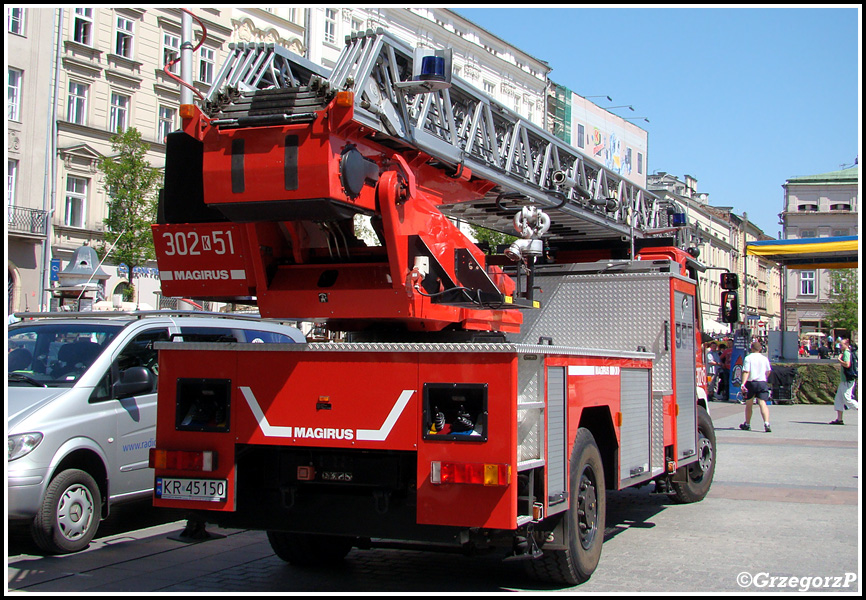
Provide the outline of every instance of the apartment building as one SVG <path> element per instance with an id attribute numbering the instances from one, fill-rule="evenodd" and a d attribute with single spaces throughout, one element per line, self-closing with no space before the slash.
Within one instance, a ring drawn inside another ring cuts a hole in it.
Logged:
<path id="1" fill-rule="evenodd" d="M 11 223 L 8 232 L 9 311 L 49 309 L 77 298 L 61 298 L 47 292 L 58 269 L 69 262 L 80 246 L 96 247 L 102 242 L 108 200 L 98 168 L 99 159 L 112 156 L 111 135 L 134 126 L 150 146 L 147 159 L 156 169 L 164 166 L 164 136 L 178 126 L 179 87 L 162 68 L 179 55 L 181 38 L 181 11 L 173 8 L 7 8 L 8 71 L 10 104 L 7 119 L 11 135 L 17 136 L 20 149 L 9 153 L 7 195 Z M 207 39 L 195 55 L 194 68 L 195 87 L 206 92 L 223 57 L 232 29 L 226 10 L 203 8 L 196 13 L 207 28 Z M 93 300 L 112 297 L 128 285 L 129 274 L 109 256 L 102 268 L 110 275 Z M 155 269 L 144 268 L 135 281 L 146 305 L 158 304 L 159 283 Z M 178 76 L 179 64 L 170 70 Z"/>
<path id="2" fill-rule="evenodd" d="M 780 217 L 783 227 L 783 239 L 824 238 L 858 235 L 859 211 L 858 164 L 851 167 L 827 173 L 790 178 L 783 184 L 784 194 L 784 205 Z M 831 284 L 830 269 L 788 269 L 785 276 L 786 296 L 784 325 L 787 331 L 796 331 L 801 334 L 815 332 L 836 335 L 847 335 L 852 332 L 830 331 L 824 321 L 826 305 L 830 302 Z"/>
<path id="3" fill-rule="evenodd" d="M 41 291 L 50 199 L 47 193 L 53 163 L 49 155 L 53 128 L 52 99 L 56 92 L 53 75 L 55 58 L 49 42 L 42 52 L 32 52 L 32 40 L 52 40 L 56 24 L 54 11 L 7 8 L 7 67 L 7 310 L 37 310 L 42 302 Z"/>

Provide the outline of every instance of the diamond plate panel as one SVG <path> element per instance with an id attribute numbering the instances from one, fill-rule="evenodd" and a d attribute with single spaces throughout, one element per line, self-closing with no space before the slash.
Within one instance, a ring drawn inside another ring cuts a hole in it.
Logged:
<path id="1" fill-rule="evenodd" d="M 535 284 L 542 288 L 541 309 L 524 313 L 523 333 L 509 338 L 517 342 L 533 343 L 543 336 L 552 337 L 556 345 L 634 352 L 641 348 L 656 355 L 653 371 L 653 390 L 672 390 L 672 360 L 670 348 L 671 341 L 668 329 L 671 309 L 670 275 L 666 274 L 567 274 L 537 277 Z"/>
<path id="2" fill-rule="evenodd" d="M 543 446 L 542 442 L 543 434 L 543 411 L 539 408 L 530 408 L 526 409 L 518 409 L 517 413 L 518 425 L 518 463 L 533 460 L 537 460 L 543 458 Z"/>
<path id="3" fill-rule="evenodd" d="M 530 404 L 544 401 L 540 385 L 542 360 L 538 359 L 527 360 L 523 356 L 518 362 L 518 405 Z"/>
<path id="4" fill-rule="evenodd" d="M 661 393 L 653 393 L 652 402 L 652 422 L 651 433 L 652 437 L 651 442 L 652 453 L 651 460 L 651 468 L 653 476 L 659 475 L 665 471 L 664 452 L 664 395 Z"/>
<path id="5" fill-rule="evenodd" d="M 544 400 L 541 387 L 541 377 L 543 362 L 540 358 L 529 359 L 523 355 L 518 362 L 518 462 L 543 459 L 543 437 L 544 433 L 543 420 Z"/>

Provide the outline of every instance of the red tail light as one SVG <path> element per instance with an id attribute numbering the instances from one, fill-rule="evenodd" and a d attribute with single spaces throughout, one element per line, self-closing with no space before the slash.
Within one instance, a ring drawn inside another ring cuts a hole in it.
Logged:
<path id="1" fill-rule="evenodd" d="M 431 483 L 438 484 L 467 484 L 491 486 L 506 486 L 510 484 L 511 467 L 507 464 L 475 463 L 463 463 L 432 461 L 431 466 Z"/>
<path id="2" fill-rule="evenodd" d="M 182 451 L 162 450 L 151 448 L 149 452 L 149 462 L 148 466 L 151 468 L 175 470 L 210 472 L 216 470 L 217 457 L 216 453 L 209 451 Z"/>

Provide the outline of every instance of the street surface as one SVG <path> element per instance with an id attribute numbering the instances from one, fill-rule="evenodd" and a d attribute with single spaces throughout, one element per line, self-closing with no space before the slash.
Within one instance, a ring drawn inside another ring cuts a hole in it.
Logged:
<path id="1" fill-rule="evenodd" d="M 606 539 L 599 568 L 588 582 L 573 589 L 540 584 L 524 576 L 518 563 L 502 563 L 497 556 L 466 557 L 459 555 L 388 549 L 352 550 L 342 566 L 334 569 L 301 569 L 290 566 L 274 556 L 263 532 L 210 528 L 210 532 L 226 537 L 190 544 L 167 538 L 181 531 L 186 522 L 142 508 L 143 521 L 125 515 L 135 529 L 103 528 L 88 550 L 71 556 L 39 556 L 27 543 L 12 539 L 7 550 L 7 590 L 34 593 L 87 592 L 520 592 L 559 591 L 635 593 L 766 592 L 861 593 L 861 557 L 859 412 L 846 411 L 844 427 L 827 424 L 836 417 L 832 406 L 770 406 L 773 433 L 764 433 L 756 410 L 751 433 L 738 430 L 744 407 L 734 404 L 711 403 L 718 444 L 718 459 L 714 485 L 705 501 L 690 505 L 674 505 L 664 496 L 650 495 L 650 487 L 608 494 Z"/>

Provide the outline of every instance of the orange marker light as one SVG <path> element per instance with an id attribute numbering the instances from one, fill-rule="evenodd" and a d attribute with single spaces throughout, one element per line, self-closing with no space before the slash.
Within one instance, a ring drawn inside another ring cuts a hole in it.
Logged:
<path id="1" fill-rule="evenodd" d="M 354 104 L 354 93 L 350 91 L 341 91 L 336 94 L 336 105 L 343 107 L 352 107 Z"/>
<path id="2" fill-rule="evenodd" d="M 179 108 L 179 114 L 182 119 L 192 119 L 195 117 L 196 111 L 195 105 L 191 104 L 181 104 Z"/>

